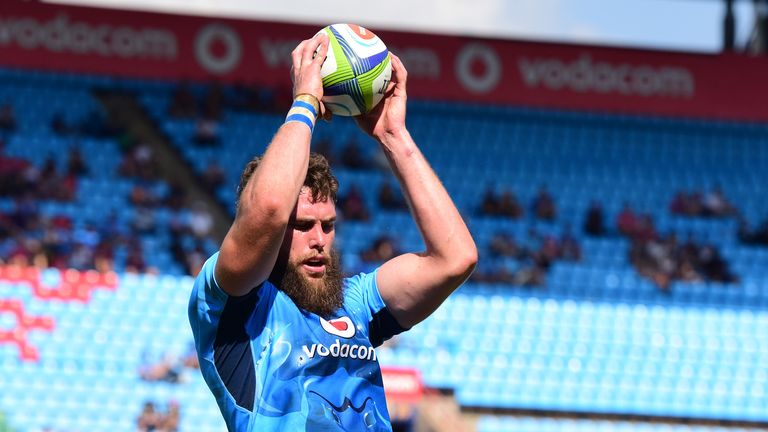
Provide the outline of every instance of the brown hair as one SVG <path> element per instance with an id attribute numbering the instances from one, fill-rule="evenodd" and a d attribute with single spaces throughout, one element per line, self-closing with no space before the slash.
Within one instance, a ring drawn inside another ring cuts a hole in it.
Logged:
<path id="1" fill-rule="evenodd" d="M 307 172 L 303 185 L 309 188 L 311 192 L 313 201 L 322 201 L 328 199 L 335 203 L 337 198 L 338 185 L 338 181 L 332 172 L 327 159 L 322 155 L 314 152 L 310 154 Z M 257 156 L 248 163 L 242 173 L 237 190 L 236 199 L 236 204 L 239 204 L 240 199 L 242 192 L 258 166 L 262 160 L 262 156 Z"/>

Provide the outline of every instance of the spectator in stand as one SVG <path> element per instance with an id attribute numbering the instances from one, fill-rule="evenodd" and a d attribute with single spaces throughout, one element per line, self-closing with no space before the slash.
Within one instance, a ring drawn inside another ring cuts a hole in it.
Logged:
<path id="1" fill-rule="evenodd" d="M 13 108 L 11 104 L 5 103 L 0 108 L 0 132 L 9 133 L 14 132 L 17 127 L 17 123 Z"/>
<path id="2" fill-rule="evenodd" d="M 534 254 L 534 258 L 538 267 L 540 267 L 545 271 L 549 269 L 553 263 L 560 258 L 561 254 L 557 238 L 551 235 L 544 235 L 540 249 Z"/>
<path id="3" fill-rule="evenodd" d="M 132 237 L 127 244 L 128 252 L 125 263 L 125 272 L 130 273 L 156 272 L 156 270 L 148 267 L 145 262 L 142 248 L 138 239 Z"/>
<path id="4" fill-rule="evenodd" d="M 163 415 L 157 411 L 153 402 L 149 401 L 145 402 L 142 410 L 137 419 L 137 430 L 140 432 L 160 432 L 163 422 Z"/>
<path id="5" fill-rule="evenodd" d="M 382 235 L 375 239 L 371 247 L 361 253 L 361 258 L 364 262 L 372 264 L 379 264 L 389 260 L 400 254 L 395 244 L 395 241 L 390 237 L 386 235 Z"/>
<path id="6" fill-rule="evenodd" d="M 568 261 L 577 262 L 582 260 L 582 252 L 579 244 L 573 234 L 570 226 L 566 226 L 559 240 L 559 258 Z"/>
<path id="7" fill-rule="evenodd" d="M 734 215 L 737 212 L 735 208 L 726 197 L 720 186 L 716 186 L 714 189 L 705 194 L 702 202 L 703 214 L 704 216 L 717 217 L 726 217 Z"/>
<path id="8" fill-rule="evenodd" d="M 172 400 L 167 403 L 166 412 L 162 412 L 157 409 L 154 402 L 149 401 L 145 402 L 142 411 L 137 418 L 137 430 L 140 432 L 177 432 L 179 427 L 180 417 L 180 406 L 178 402 Z"/>
<path id="9" fill-rule="evenodd" d="M 489 246 L 492 259 L 480 260 L 480 267 L 471 275 L 471 280 L 480 283 L 498 283 L 532 287 L 545 284 L 547 268 L 558 258 L 559 250 L 556 239 L 551 236 L 541 236 L 535 229 L 531 228 L 525 241 L 519 246 L 512 236 L 502 231 L 498 231 L 491 240 Z"/>
<path id="10" fill-rule="evenodd" d="M 519 203 L 515 194 L 507 188 L 504 188 L 501 193 L 498 201 L 497 210 L 497 214 L 500 216 L 518 220 L 523 214 L 523 210 Z"/>
<path id="11" fill-rule="evenodd" d="M 661 239 L 657 237 L 641 239 L 637 238 L 633 240 L 630 251 L 630 261 L 640 274 L 654 282 L 662 291 L 669 292 L 673 280 L 679 280 L 688 282 L 709 281 L 729 283 L 738 281 L 737 277 L 730 271 L 726 262 L 720 255 L 716 248 L 710 245 L 702 247 L 696 244 L 691 235 L 684 244 L 680 245 L 675 234 L 671 233 Z"/>
<path id="12" fill-rule="evenodd" d="M 546 269 L 541 265 L 541 261 L 532 256 L 529 256 L 520 262 L 520 266 L 511 274 L 512 278 L 511 283 L 515 285 L 529 287 L 538 287 L 544 285 L 546 281 Z"/>
<path id="13" fill-rule="evenodd" d="M 194 118 L 197 114 L 197 103 L 194 96 L 189 87 L 185 84 L 181 84 L 173 92 L 168 112 L 169 116 L 175 118 Z"/>
<path id="14" fill-rule="evenodd" d="M 93 255 L 94 269 L 101 273 L 105 273 L 114 271 L 114 251 L 112 246 L 109 242 L 103 241 L 96 246 Z"/>
<path id="15" fill-rule="evenodd" d="M 408 208 L 406 203 L 400 191 L 393 186 L 389 181 L 382 181 L 378 194 L 378 201 L 380 208 L 388 210 L 407 210 Z"/>
<path id="16" fill-rule="evenodd" d="M 202 268 L 207 258 L 210 254 L 210 251 L 205 251 L 202 246 L 198 242 L 195 246 L 191 251 L 185 253 L 184 258 L 185 268 L 188 274 L 194 277 L 196 277 Z"/>
<path id="17" fill-rule="evenodd" d="M 202 117 L 196 120 L 196 126 L 194 138 L 195 143 L 202 146 L 214 146 L 218 144 L 219 138 L 219 123 L 217 119 L 209 117 Z"/>
<path id="18" fill-rule="evenodd" d="M 39 181 L 36 182 L 38 187 L 35 193 L 36 197 L 40 199 L 57 199 L 60 191 L 60 180 L 57 172 L 57 168 L 55 160 L 52 155 L 49 155 L 44 162 L 39 174 Z"/>
<path id="19" fill-rule="evenodd" d="M 40 217 L 39 202 L 32 193 L 27 192 L 23 195 L 16 198 L 14 204 L 14 209 L 11 216 L 15 226 L 20 231 L 31 231 L 36 224 Z"/>
<path id="20" fill-rule="evenodd" d="M 88 168 L 78 147 L 72 146 L 69 151 L 66 166 L 67 166 L 66 171 L 67 174 L 72 176 L 79 177 L 84 176 L 88 174 Z"/>
<path id="21" fill-rule="evenodd" d="M 81 243 L 75 243 L 74 248 L 69 256 L 68 267 L 79 270 L 85 270 L 94 268 L 94 258 L 93 249 Z"/>
<path id="22" fill-rule="evenodd" d="M 197 201 L 193 205 L 190 211 L 189 220 L 189 227 L 191 234 L 198 239 L 202 239 L 208 236 L 212 232 L 214 221 L 209 209 L 205 203 L 201 201 Z"/>
<path id="23" fill-rule="evenodd" d="M 75 132 L 75 128 L 69 124 L 65 114 L 61 112 L 56 112 L 51 119 L 50 127 L 52 131 L 58 135 L 68 135 Z"/>
<path id="24" fill-rule="evenodd" d="M 26 194 L 32 194 L 33 196 L 37 194 L 40 188 L 41 180 L 40 170 L 32 164 L 27 164 L 21 174 L 20 188 L 18 190 L 11 193 L 12 196 L 20 196 Z"/>
<path id="25" fill-rule="evenodd" d="M 161 201 L 149 187 L 141 183 L 136 183 L 131 190 L 129 197 L 129 200 L 132 205 L 138 208 L 155 208 L 159 203 Z"/>
<path id="26" fill-rule="evenodd" d="M 4 140 L 0 136 L 0 195 L 5 196 L 15 196 L 26 190 L 27 186 L 24 180 L 24 174 L 31 166 L 28 161 L 20 158 L 10 157 L 5 154 L 6 145 Z"/>
<path id="27" fill-rule="evenodd" d="M 29 186 L 36 199 L 63 201 L 72 201 L 75 197 L 77 185 L 77 178 L 69 173 L 59 174 L 56 162 L 52 156 L 49 155 L 40 171 L 32 170 L 28 171 Z"/>
<path id="28" fill-rule="evenodd" d="M 522 250 L 521 254 L 525 257 L 535 257 L 542 248 L 543 244 L 543 237 L 533 226 L 527 229 L 527 234 L 520 244 Z"/>
<path id="29" fill-rule="evenodd" d="M 698 217 L 703 216 L 704 212 L 703 201 L 703 194 L 697 190 L 689 193 L 687 201 L 687 205 L 685 213 L 687 216 L 694 217 Z"/>
<path id="30" fill-rule="evenodd" d="M 159 171 L 152 148 L 148 143 L 138 143 L 127 150 L 124 155 L 119 168 L 119 174 L 126 177 L 148 180 L 157 179 Z"/>
<path id="31" fill-rule="evenodd" d="M 649 279 L 653 282 L 663 291 L 668 292 L 672 281 L 674 266 L 671 260 L 671 253 L 662 243 L 654 240 L 654 241 L 643 243 L 637 241 L 633 242 L 630 250 L 630 261 L 641 275 Z"/>
<path id="32" fill-rule="evenodd" d="M 140 378 L 145 381 L 156 382 L 178 383 L 180 380 L 182 363 L 178 358 L 170 353 L 166 353 L 159 357 L 152 354 L 149 350 L 145 350 L 142 355 L 142 363 L 139 368 L 138 373 Z"/>
<path id="33" fill-rule="evenodd" d="M 744 217 L 740 217 L 737 232 L 737 238 L 742 242 L 746 244 L 757 245 L 768 245 L 768 219 L 763 221 L 753 230 L 751 229 L 748 221 Z"/>
<path id="34" fill-rule="evenodd" d="M 532 213 L 539 219 L 549 221 L 555 221 L 557 213 L 554 200 L 545 186 L 542 186 L 537 194 L 534 198 L 532 204 Z"/>
<path id="35" fill-rule="evenodd" d="M 498 230 L 493 235 L 489 243 L 489 248 L 490 252 L 493 257 L 503 257 L 516 258 L 522 256 L 522 251 L 521 251 L 512 235 L 503 230 Z"/>
<path id="36" fill-rule="evenodd" d="M 362 193 L 356 184 L 352 184 L 344 197 L 339 199 L 339 205 L 343 216 L 346 220 L 367 221 L 369 218 L 369 213 L 364 200 Z"/>
<path id="37" fill-rule="evenodd" d="M 226 103 L 224 93 L 220 85 L 214 84 L 209 86 L 206 93 L 204 101 L 202 114 L 204 118 L 216 120 L 220 120 Z"/>
<path id="38" fill-rule="evenodd" d="M 153 234 L 156 232 L 157 224 L 155 211 L 147 207 L 141 206 L 137 206 L 135 210 L 134 216 L 131 223 L 131 227 L 134 232 L 142 235 Z"/>
<path id="39" fill-rule="evenodd" d="M 180 418 L 180 406 L 178 402 L 174 401 L 170 401 L 168 405 L 167 411 L 163 418 L 161 429 L 164 432 L 177 432 L 179 428 Z"/>
<path id="40" fill-rule="evenodd" d="M 678 191 L 673 198 L 670 204 L 670 211 L 672 214 L 692 217 L 726 217 L 735 215 L 737 210 L 726 197 L 720 186 L 717 186 L 703 195 L 699 190 L 689 193 L 682 191 Z"/>
<path id="41" fill-rule="evenodd" d="M 645 243 L 649 241 L 656 240 L 658 236 L 652 216 L 649 214 L 644 214 L 639 217 L 637 226 L 632 239 L 641 243 Z"/>
<path id="42" fill-rule="evenodd" d="M 592 201 L 586 215 L 584 225 L 584 231 L 587 235 L 599 237 L 605 235 L 604 216 L 602 205 L 599 201 Z"/>
<path id="43" fill-rule="evenodd" d="M 499 211 L 499 205 L 500 203 L 495 191 L 494 186 L 490 184 L 486 186 L 486 187 L 480 207 L 480 212 L 482 215 L 491 216 L 497 215 Z"/>
<path id="44" fill-rule="evenodd" d="M 167 206 L 170 210 L 177 211 L 184 209 L 187 201 L 187 190 L 177 179 L 170 179 L 168 191 L 164 198 L 160 200 L 162 205 Z"/>
<path id="45" fill-rule="evenodd" d="M 706 245 L 700 249 L 698 258 L 701 266 L 701 271 L 707 280 L 724 283 L 729 283 L 738 282 L 738 278 L 730 271 L 727 263 L 722 257 L 717 249 L 712 245 Z"/>
<path id="46" fill-rule="evenodd" d="M 128 237 L 132 235 L 129 231 L 128 226 L 119 219 L 118 215 L 115 211 L 111 211 L 109 214 L 99 220 L 97 224 L 97 229 L 103 242 L 107 242 L 112 247 L 122 244 L 126 241 Z"/>
<path id="47" fill-rule="evenodd" d="M 628 203 L 624 203 L 621 211 L 617 216 L 616 223 L 617 229 L 620 234 L 633 239 L 638 229 L 639 222 L 639 218 Z"/>
<path id="48" fill-rule="evenodd" d="M 670 204 L 669 208 L 671 214 L 676 215 L 689 216 L 688 212 L 689 210 L 689 198 L 688 194 L 682 191 L 677 191 L 674 196 Z"/>
<path id="49" fill-rule="evenodd" d="M 72 221 L 68 217 L 62 216 L 57 216 L 44 223 L 44 233 L 42 239 L 48 258 L 50 266 L 60 269 L 65 269 L 69 265 L 68 261 L 74 247 L 74 237 Z"/>

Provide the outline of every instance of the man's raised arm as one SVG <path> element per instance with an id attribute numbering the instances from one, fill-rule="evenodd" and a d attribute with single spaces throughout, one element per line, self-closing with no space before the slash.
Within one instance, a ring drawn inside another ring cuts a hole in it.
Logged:
<path id="1" fill-rule="evenodd" d="M 401 326 L 408 328 L 428 317 L 472 272 L 478 259 L 476 246 L 459 212 L 442 184 L 412 139 L 405 126 L 407 73 L 399 58 L 392 54 L 393 84 L 384 99 L 372 113 L 356 119 L 360 127 L 379 142 L 407 198 L 411 212 L 426 244 L 426 251 L 419 253 L 407 253 L 394 258 L 382 265 L 377 274 L 377 281 L 380 294 L 391 313 Z"/>
<path id="2" fill-rule="evenodd" d="M 220 287 L 229 294 L 236 296 L 244 295 L 268 278 L 275 264 L 284 235 L 307 171 L 312 129 L 316 118 L 321 116 L 323 91 L 320 70 L 328 48 L 327 36 L 320 34 L 299 44 L 292 54 L 292 71 L 294 102 L 284 124 L 280 127 L 255 170 L 240 191 L 235 219 L 222 243 L 215 271 L 215 277 Z"/>

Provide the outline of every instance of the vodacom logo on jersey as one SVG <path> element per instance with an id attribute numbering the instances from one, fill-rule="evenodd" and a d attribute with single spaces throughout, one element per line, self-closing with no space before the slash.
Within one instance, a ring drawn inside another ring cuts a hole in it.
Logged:
<path id="1" fill-rule="evenodd" d="M 332 319 L 330 322 L 320 317 L 320 321 L 323 329 L 327 332 L 334 335 L 346 338 L 351 338 L 355 333 L 355 328 L 350 318 L 345 316 L 340 318 Z"/>
<path id="2" fill-rule="evenodd" d="M 315 356 L 341 358 L 347 358 L 374 361 L 377 360 L 376 353 L 373 347 L 364 345 L 344 343 L 339 339 L 337 339 L 329 346 L 318 343 L 303 346 L 302 349 L 309 359 L 313 359 Z M 320 322 L 323 329 L 328 333 L 342 338 L 349 339 L 355 335 L 356 331 L 354 324 L 350 318 L 345 316 L 328 321 L 320 317 Z"/>

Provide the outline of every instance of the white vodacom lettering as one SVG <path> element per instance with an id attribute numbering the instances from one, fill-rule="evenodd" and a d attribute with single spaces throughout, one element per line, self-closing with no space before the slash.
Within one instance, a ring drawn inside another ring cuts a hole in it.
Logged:
<path id="1" fill-rule="evenodd" d="M 342 344 L 340 340 L 336 338 L 335 342 L 328 347 L 322 344 L 315 343 L 309 346 L 305 345 L 301 348 L 310 360 L 317 355 L 323 357 L 345 358 L 358 359 L 372 361 L 377 361 L 376 353 L 374 348 L 363 345 L 351 344 Z"/>
<path id="2" fill-rule="evenodd" d="M 421 47 L 400 47 L 388 45 L 388 49 L 399 57 L 408 70 L 408 75 L 413 77 L 439 79 L 441 72 L 441 65 L 439 56 L 435 51 L 429 48 Z"/>
<path id="3" fill-rule="evenodd" d="M 296 40 L 272 40 L 268 38 L 263 38 L 259 40 L 260 50 L 265 62 L 270 68 L 274 68 L 287 66 L 291 66 L 292 62 L 291 53 L 300 41 Z"/>
<path id="4" fill-rule="evenodd" d="M 126 26 L 117 27 L 105 24 L 94 24 L 78 21 L 70 21 L 68 15 L 62 14 L 46 22 L 40 22 L 33 18 L 11 18 L 0 19 L 0 46 L 16 45 L 25 50 L 44 49 L 53 52 L 69 52 L 79 54 L 97 54 L 105 57 L 142 58 L 165 60 L 175 60 L 178 55 L 178 46 L 176 37 L 171 31 L 153 28 L 134 28 Z"/>
<path id="5" fill-rule="evenodd" d="M 691 98 L 695 93 L 695 82 L 693 74 L 687 68 L 670 66 L 654 67 L 648 65 L 614 64 L 606 62 L 594 62 L 589 54 L 583 54 L 577 59 L 569 63 L 553 58 L 531 59 L 521 57 L 518 61 L 518 68 L 527 87 L 535 87 L 542 86 L 553 90 L 568 89 L 578 92 L 614 93 L 647 97 L 656 96 Z"/>
<path id="6" fill-rule="evenodd" d="M 432 49 L 421 47 L 406 47 L 388 46 L 389 51 L 396 54 L 407 67 L 409 76 L 423 78 L 439 79 L 441 75 L 441 64 L 438 54 Z M 291 53 L 300 40 L 272 39 L 266 37 L 259 39 L 259 46 L 261 54 L 267 66 L 271 68 L 277 68 L 290 67 L 291 63 Z"/>

